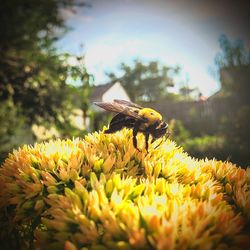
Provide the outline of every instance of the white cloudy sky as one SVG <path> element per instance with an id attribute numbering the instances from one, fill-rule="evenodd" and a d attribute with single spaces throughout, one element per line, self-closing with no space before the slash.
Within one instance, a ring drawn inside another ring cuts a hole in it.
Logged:
<path id="1" fill-rule="evenodd" d="M 221 34 L 225 34 L 231 39 L 242 39 L 249 48 L 250 46 L 250 39 L 248 26 L 249 18 L 247 3 L 243 1 L 217 0 L 218 1 L 175 0 L 88 0 L 92 7 L 79 9 L 76 14 L 64 10 L 63 14 L 72 30 L 57 44 L 60 50 L 78 54 L 84 52 L 87 67 L 90 73 L 94 75 L 96 84 L 106 83 L 109 79 L 105 76 L 105 72 L 116 71 L 121 62 L 130 63 L 137 58 L 147 61 L 156 60 L 168 65 L 179 65 L 183 68 L 181 77 L 177 80 L 177 85 L 189 78 L 189 87 L 198 87 L 206 97 L 217 91 L 220 84 L 210 72 L 214 65 L 214 58 L 219 49 L 218 39 Z M 80 49 L 80 44 L 84 44 L 84 50 Z"/>

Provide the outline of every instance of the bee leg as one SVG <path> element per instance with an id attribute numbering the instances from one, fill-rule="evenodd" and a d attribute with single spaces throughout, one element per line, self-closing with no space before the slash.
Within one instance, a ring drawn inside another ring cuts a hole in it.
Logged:
<path id="1" fill-rule="evenodd" d="M 146 143 L 145 148 L 148 154 L 148 145 L 149 137 L 149 133 L 145 133 L 145 145 Z"/>
<path id="2" fill-rule="evenodd" d="M 137 140 L 136 136 L 138 132 L 138 128 L 136 127 L 134 127 L 133 132 L 133 144 L 135 148 L 139 151 L 140 151 L 137 147 Z"/>
<path id="3" fill-rule="evenodd" d="M 154 149 L 158 148 L 162 143 L 163 141 L 163 137 L 161 141 Z"/>

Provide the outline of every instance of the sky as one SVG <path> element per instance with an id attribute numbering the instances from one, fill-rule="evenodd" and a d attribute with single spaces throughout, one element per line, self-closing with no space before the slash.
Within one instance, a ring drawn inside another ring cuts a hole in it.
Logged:
<path id="1" fill-rule="evenodd" d="M 173 90 L 177 92 L 178 88 L 187 84 L 192 88 L 198 87 L 204 96 L 209 96 L 219 90 L 219 79 L 214 76 L 215 67 L 214 60 L 215 56 L 220 50 L 218 40 L 221 34 L 225 34 L 230 40 L 241 39 L 249 49 L 250 45 L 250 29 L 248 29 L 249 17 L 247 1 L 215 0 L 208 1 L 196 0 L 86 0 L 92 7 L 78 9 L 75 14 L 66 9 L 62 13 L 71 29 L 58 43 L 59 50 L 77 54 L 85 54 L 85 61 L 88 71 L 94 75 L 96 84 L 103 84 L 109 82 L 105 72 L 119 72 L 119 65 L 123 62 L 131 65 L 136 58 L 148 62 L 155 59 L 165 65 L 172 66 L 179 65 L 182 69 L 181 75 L 175 78 L 176 86 Z"/>

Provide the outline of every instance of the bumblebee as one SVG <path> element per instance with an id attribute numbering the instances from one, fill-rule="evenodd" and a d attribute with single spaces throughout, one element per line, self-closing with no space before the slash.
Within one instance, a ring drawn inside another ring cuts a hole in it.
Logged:
<path id="1" fill-rule="evenodd" d="M 125 127 L 133 130 L 133 144 L 136 149 L 140 151 L 137 147 L 137 141 L 136 137 L 139 132 L 144 134 L 145 138 L 145 148 L 148 153 L 148 147 L 149 137 L 151 134 L 152 138 L 151 143 L 155 141 L 156 139 L 161 138 L 166 134 L 169 135 L 168 129 L 168 125 L 162 118 L 161 114 L 154 110 L 150 108 L 144 108 L 134 103 L 128 101 L 115 99 L 113 102 L 94 102 L 94 104 L 108 111 L 119 113 L 113 117 L 109 125 L 108 129 L 103 132 L 108 134 L 117 132 Z"/>

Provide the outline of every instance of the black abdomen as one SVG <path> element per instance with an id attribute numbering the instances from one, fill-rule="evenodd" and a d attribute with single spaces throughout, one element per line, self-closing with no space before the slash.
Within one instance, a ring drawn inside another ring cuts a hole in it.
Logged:
<path id="1" fill-rule="evenodd" d="M 118 114 L 112 118 L 111 123 L 110 121 L 109 129 L 104 132 L 107 133 L 113 133 L 118 131 L 124 128 L 125 127 L 129 128 L 133 128 L 135 124 L 136 120 L 135 119 L 120 113 Z"/>

